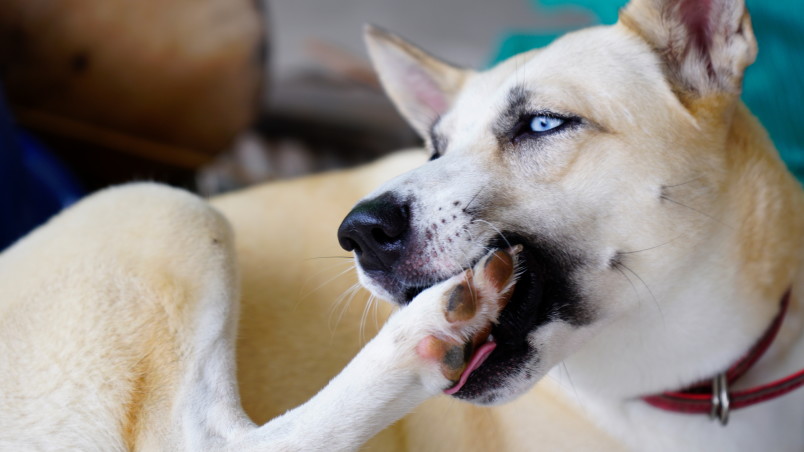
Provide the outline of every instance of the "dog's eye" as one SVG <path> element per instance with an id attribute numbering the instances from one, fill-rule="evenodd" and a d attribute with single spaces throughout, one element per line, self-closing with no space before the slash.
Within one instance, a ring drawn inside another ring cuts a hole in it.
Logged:
<path id="1" fill-rule="evenodd" d="M 554 133 L 559 131 L 578 122 L 578 118 L 570 117 L 566 117 L 552 113 L 540 113 L 538 114 L 533 114 L 522 117 L 513 130 L 512 139 L 515 143 L 523 139 L 534 138 Z"/>
<path id="2" fill-rule="evenodd" d="M 563 125 L 566 121 L 562 118 L 555 117 L 543 115 L 539 115 L 532 118 L 529 125 L 532 132 L 540 133 L 548 131 L 554 129 Z"/>

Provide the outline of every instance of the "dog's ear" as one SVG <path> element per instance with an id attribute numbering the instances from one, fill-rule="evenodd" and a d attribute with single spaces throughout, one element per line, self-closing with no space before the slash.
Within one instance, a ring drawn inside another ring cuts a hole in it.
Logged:
<path id="1" fill-rule="evenodd" d="M 429 54 L 399 37 L 372 25 L 366 25 L 364 29 L 364 37 L 371 59 L 386 92 L 400 112 L 422 137 L 426 137 L 430 132 L 430 128 L 439 117 L 448 110 L 463 84 L 467 71 L 442 61 Z"/>
<path id="2" fill-rule="evenodd" d="M 704 95 L 716 92 L 740 93 L 744 69 L 753 62 L 756 56 L 757 48 L 749 17 L 743 0 L 632 0 L 620 14 L 620 22 L 638 33 L 649 43 L 665 62 L 668 78 L 677 90 L 685 94 Z"/>

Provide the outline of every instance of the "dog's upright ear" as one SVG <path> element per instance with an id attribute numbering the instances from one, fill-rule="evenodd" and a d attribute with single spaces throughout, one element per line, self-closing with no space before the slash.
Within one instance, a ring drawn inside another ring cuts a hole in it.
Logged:
<path id="1" fill-rule="evenodd" d="M 719 92 L 740 93 L 744 69 L 753 62 L 756 56 L 757 48 L 749 17 L 743 0 L 632 0 L 620 14 L 620 22 L 642 36 L 664 61 L 668 78 L 678 92 L 695 96 Z"/>
<path id="2" fill-rule="evenodd" d="M 442 61 L 395 35 L 372 25 L 366 25 L 364 29 L 364 37 L 372 62 L 386 92 L 404 117 L 422 137 L 427 137 L 434 122 L 449 109 L 463 84 L 467 71 Z"/>

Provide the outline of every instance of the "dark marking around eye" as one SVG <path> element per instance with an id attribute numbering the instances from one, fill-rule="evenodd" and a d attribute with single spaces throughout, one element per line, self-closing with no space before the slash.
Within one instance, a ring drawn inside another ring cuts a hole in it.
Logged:
<path id="1" fill-rule="evenodd" d="M 573 115 L 562 114 L 545 110 L 535 112 L 529 104 L 530 93 L 523 86 L 516 86 L 508 92 L 505 105 L 493 127 L 493 132 L 498 141 L 500 147 L 517 143 L 520 139 L 538 138 L 572 128 L 584 123 L 583 119 Z M 559 119 L 563 121 L 559 126 L 542 132 L 532 131 L 530 127 L 533 119 L 540 116 Z"/>
<path id="2" fill-rule="evenodd" d="M 521 86 L 516 86 L 509 91 L 507 95 L 506 104 L 499 116 L 493 127 L 493 131 L 495 135 L 500 143 L 507 142 L 510 140 L 509 131 L 519 122 L 521 117 L 528 113 L 528 101 L 529 93 Z"/>

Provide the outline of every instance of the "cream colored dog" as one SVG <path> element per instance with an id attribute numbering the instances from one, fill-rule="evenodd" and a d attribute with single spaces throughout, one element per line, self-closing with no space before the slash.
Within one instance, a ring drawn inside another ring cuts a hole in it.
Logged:
<path id="1" fill-rule="evenodd" d="M 798 373 L 804 365 L 804 193 L 783 166 L 763 129 L 739 101 L 741 77 L 757 50 L 742 1 L 633 0 L 617 25 L 581 30 L 480 74 L 447 65 L 391 35 L 369 28 L 369 48 L 389 96 L 428 142 L 433 161 L 420 167 L 417 155 L 404 154 L 364 169 L 249 190 L 213 201 L 235 229 L 236 265 L 230 232 L 222 218 L 200 200 L 162 188 L 143 186 L 112 190 L 86 201 L 11 248 L 0 259 L 1 343 L 0 449 L 54 449 L 323 450 L 351 449 L 428 397 L 450 387 L 457 397 L 480 404 L 509 403 L 486 408 L 437 396 L 368 443 L 374 450 L 745 450 L 801 451 L 804 446 L 804 389 L 734 411 L 724 427 L 735 395 Z M 259 424 L 308 399 L 356 352 L 364 311 L 347 306 L 338 327 L 329 331 L 330 305 L 352 282 L 317 275 L 309 258 L 336 254 L 332 234 L 356 195 L 410 168 L 360 202 L 339 228 L 340 245 L 356 252 L 361 283 L 380 296 L 405 305 L 339 376 L 306 404 L 258 429 L 239 407 L 238 388 L 248 415 Z M 699 393 L 721 422 L 702 414 L 682 414 L 661 408 L 669 395 L 715 377 L 720 387 Z M 485 273 L 490 249 L 519 249 L 521 275 L 511 294 L 509 269 Z M 769 350 L 738 379 L 716 378 L 769 336 Z M 454 321 L 456 286 L 472 288 L 481 309 Z M 234 361 L 238 265 L 242 283 L 242 312 L 237 338 L 237 386 Z M 448 351 L 463 342 L 472 344 L 453 366 Z M 299 286 L 315 288 L 299 298 Z M 473 267 L 471 285 L 462 278 Z"/>

